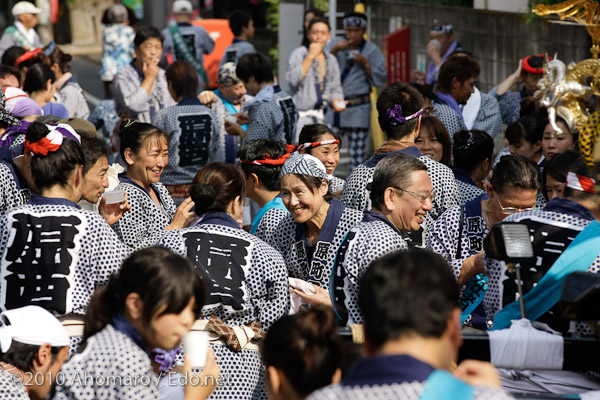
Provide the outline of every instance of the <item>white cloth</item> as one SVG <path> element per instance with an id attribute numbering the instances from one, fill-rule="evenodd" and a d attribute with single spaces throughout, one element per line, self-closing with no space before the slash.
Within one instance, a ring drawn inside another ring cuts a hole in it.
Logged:
<path id="1" fill-rule="evenodd" d="M 316 294 L 316 291 L 313 286 L 309 283 L 303 280 L 295 278 L 289 278 L 289 284 L 291 288 L 301 291 L 304 293 L 312 295 Z M 308 302 L 296 293 L 291 293 L 291 305 L 289 314 L 291 315 L 299 312 L 300 308 L 303 304 L 308 304 Z"/>
<path id="2" fill-rule="evenodd" d="M 25 36 L 30 43 L 35 43 L 36 36 L 36 32 L 33 28 L 27 29 L 22 23 L 17 20 L 14 23 L 15 27 Z"/>
<path id="3" fill-rule="evenodd" d="M 69 335 L 66 330 L 56 317 L 46 310 L 41 307 L 32 305 L 5 311 L 0 314 L 0 319 L 3 325 L 0 329 L 0 342 L 1 352 L 6 353 L 10 348 L 13 340 L 24 344 L 37 345 L 41 345 L 48 343 L 54 347 L 62 347 L 70 345 Z"/>
<path id="4" fill-rule="evenodd" d="M 481 94 L 477 87 L 474 87 L 474 93 L 472 93 L 467 102 L 462 109 L 462 113 L 465 124 L 468 130 L 472 129 L 479 112 L 481 105 Z"/>
<path id="5" fill-rule="evenodd" d="M 562 336 L 540 331 L 534 328 L 528 318 L 527 319 L 513 320 L 509 329 L 498 330 L 489 332 L 491 361 L 496 368 L 508 368 L 520 370 L 534 369 L 561 370 L 563 365 L 564 353 L 564 344 Z"/>

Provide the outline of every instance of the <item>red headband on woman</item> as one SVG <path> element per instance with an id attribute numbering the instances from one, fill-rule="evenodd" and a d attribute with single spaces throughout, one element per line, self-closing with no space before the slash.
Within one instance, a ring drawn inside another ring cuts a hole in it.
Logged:
<path id="1" fill-rule="evenodd" d="M 339 144 L 341 140 L 331 139 L 333 140 L 329 140 L 317 142 L 312 142 L 300 144 L 297 146 L 298 150 L 303 149 L 305 149 L 319 146 L 324 145 L 335 144 Z"/>
<path id="2" fill-rule="evenodd" d="M 262 158 L 255 160 L 249 161 L 251 160 L 246 160 L 240 159 L 241 164 L 264 165 L 273 165 L 271 166 L 283 165 L 290 156 L 292 152 L 296 151 L 296 146 L 292 145 L 286 145 L 286 153 L 277 158 L 273 158 L 268 154 L 264 154 Z"/>
<path id="3" fill-rule="evenodd" d="M 29 51 L 18 57 L 14 64 L 14 67 L 17 68 L 22 62 L 27 60 L 33 57 L 42 52 L 42 48 L 36 48 L 35 50 Z"/>

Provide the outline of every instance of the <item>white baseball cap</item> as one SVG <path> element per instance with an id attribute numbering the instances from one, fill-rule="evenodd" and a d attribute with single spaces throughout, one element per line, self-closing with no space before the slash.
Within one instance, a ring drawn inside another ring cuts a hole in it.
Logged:
<path id="1" fill-rule="evenodd" d="M 193 8 L 192 3 L 188 0 L 175 0 L 173 4 L 173 13 L 184 14 L 191 14 L 193 10 Z"/>
<path id="2" fill-rule="evenodd" d="M 27 1 L 18 1 L 13 7 L 11 11 L 12 15 L 16 17 L 23 14 L 37 14 L 41 13 L 41 9 L 36 7 L 31 3 Z"/>
<path id="3" fill-rule="evenodd" d="M 5 311 L 0 314 L 0 319 L 4 325 L 0 327 L 0 347 L 2 352 L 5 353 L 9 350 L 13 340 L 24 344 L 37 345 L 41 345 L 48 343 L 53 347 L 60 347 L 69 346 L 70 342 L 69 335 L 59 320 L 48 311 L 38 306 L 26 306 L 19 308 Z"/>

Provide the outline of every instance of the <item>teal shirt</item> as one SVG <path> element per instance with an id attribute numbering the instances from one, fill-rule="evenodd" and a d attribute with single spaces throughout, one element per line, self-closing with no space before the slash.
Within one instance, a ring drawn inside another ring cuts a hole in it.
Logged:
<path id="1" fill-rule="evenodd" d="M 255 217 L 252 223 L 250 233 L 255 234 L 261 220 L 267 211 L 275 208 L 283 210 L 287 212 L 288 211 L 284 205 L 281 196 L 277 195 L 274 199 L 265 204 L 259 211 Z"/>

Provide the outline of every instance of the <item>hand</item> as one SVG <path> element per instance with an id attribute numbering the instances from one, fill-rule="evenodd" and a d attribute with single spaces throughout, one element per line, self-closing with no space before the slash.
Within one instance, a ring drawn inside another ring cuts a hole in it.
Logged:
<path id="1" fill-rule="evenodd" d="M 484 273 L 483 256 L 484 252 L 480 252 L 467 258 L 463 262 L 460 273 L 458 279 L 458 284 L 461 286 L 466 284 L 469 280 L 475 276 L 480 273 Z"/>
<path id="2" fill-rule="evenodd" d="M 188 357 L 184 357 L 184 374 L 187 375 L 184 400 L 203 400 L 208 398 L 217 386 L 218 378 L 220 375 L 220 369 L 216 362 L 214 353 L 210 347 L 207 354 L 207 363 L 198 376 L 199 379 L 188 379 L 193 374 L 194 374 L 190 366 Z M 194 386 L 193 382 L 199 383 Z"/>
<path id="3" fill-rule="evenodd" d="M 355 55 L 353 59 L 356 64 L 360 65 L 363 69 L 368 70 L 371 66 L 369 60 L 361 54 L 359 53 L 355 54 Z"/>
<path id="4" fill-rule="evenodd" d="M 520 59 L 519 62 L 518 67 L 513 74 L 512 74 L 515 80 L 515 83 L 521 81 L 521 77 L 523 60 L 524 59 Z"/>
<path id="5" fill-rule="evenodd" d="M 213 103 L 218 101 L 218 97 L 213 91 L 209 90 L 205 90 L 198 95 L 198 100 L 203 104 L 207 106 L 208 106 Z"/>
<path id="6" fill-rule="evenodd" d="M 346 101 L 342 101 L 339 99 L 333 99 L 332 103 L 331 104 L 332 107 L 335 112 L 340 112 L 345 110 L 347 105 Z"/>
<path id="7" fill-rule="evenodd" d="M 99 214 L 106 220 L 109 225 L 113 225 L 122 217 L 124 213 L 133 207 L 127 202 L 127 196 L 124 192 L 124 198 L 123 202 L 119 203 L 110 204 L 106 205 L 106 198 L 102 197 L 98 208 Z"/>
<path id="8" fill-rule="evenodd" d="M 310 305 L 319 304 L 324 305 L 333 308 L 330 296 L 329 291 L 326 290 L 311 283 L 317 294 L 308 294 L 300 290 L 292 288 L 290 289 L 292 293 L 296 293 L 299 296 L 307 301 Z"/>
<path id="9" fill-rule="evenodd" d="M 440 64 L 441 62 L 442 56 L 440 52 L 441 48 L 441 45 L 439 41 L 435 39 L 433 39 L 428 43 L 427 48 L 426 47 L 427 52 L 433 60 L 436 66 Z"/>
<path id="10" fill-rule="evenodd" d="M 500 388 L 501 384 L 499 376 L 492 363 L 474 360 L 463 360 L 454 373 L 455 376 L 460 379 L 471 385 L 480 386 L 484 386 Z"/>
<path id="11" fill-rule="evenodd" d="M 420 84 L 424 84 L 426 76 L 422 71 L 416 69 L 410 71 L 410 78 L 412 82 L 415 82 Z"/>
<path id="12" fill-rule="evenodd" d="M 238 124 L 242 125 L 250 123 L 250 118 L 247 112 L 240 112 L 232 115 L 232 116 L 237 118 L 237 120 Z"/>
<path id="13" fill-rule="evenodd" d="M 234 122 L 228 121 L 230 120 L 225 120 L 225 129 L 228 134 L 235 136 L 240 136 L 243 141 L 244 137 L 245 139 L 246 133 L 240 125 Z"/>
<path id="14" fill-rule="evenodd" d="M 323 50 L 323 45 L 319 44 L 321 43 L 314 42 L 312 43 L 311 43 L 308 50 L 308 55 L 306 55 L 312 59 L 315 59 Z"/>
<path id="15" fill-rule="evenodd" d="M 177 229 L 182 229 L 189 226 L 194 220 L 196 216 L 194 212 L 190 210 L 194 207 L 194 203 L 190 196 L 183 201 L 177 209 L 173 219 L 171 223 L 164 229 L 168 230 Z"/>
<path id="16" fill-rule="evenodd" d="M 337 52 L 342 51 L 347 49 L 349 45 L 349 42 L 345 39 L 341 39 L 333 46 L 330 52 L 335 55 Z"/>
<path id="17" fill-rule="evenodd" d="M 159 60 L 157 59 L 152 60 L 148 59 L 150 60 L 145 60 L 143 63 L 142 72 L 144 76 L 145 80 L 146 79 L 156 80 L 158 76 L 159 72 L 159 65 L 158 67 Z"/>

